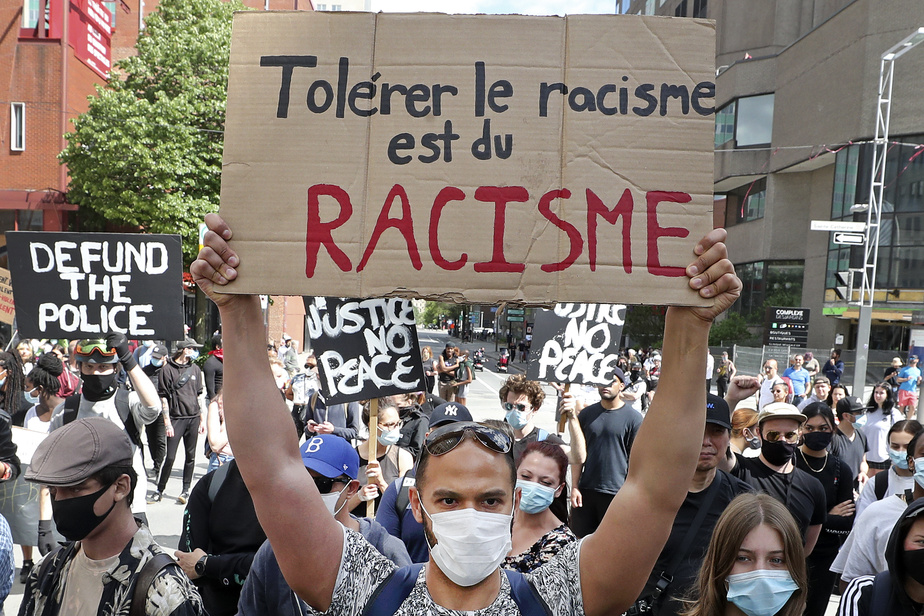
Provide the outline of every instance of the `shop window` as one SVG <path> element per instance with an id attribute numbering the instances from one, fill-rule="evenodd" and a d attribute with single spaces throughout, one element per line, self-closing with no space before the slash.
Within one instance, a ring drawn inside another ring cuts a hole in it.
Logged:
<path id="1" fill-rule="evenodd" d="M 737 108 L 735 138 L 737 147 L 757 146 L 770 144 L 772 139 L 773 112 L 774 106 L 774 94 L 763 95 L 741 98 L 737 100 Z"/>

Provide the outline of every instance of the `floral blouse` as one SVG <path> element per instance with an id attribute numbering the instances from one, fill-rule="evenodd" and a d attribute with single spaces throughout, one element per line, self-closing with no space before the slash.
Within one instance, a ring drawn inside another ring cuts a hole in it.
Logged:
<path id="1" fill-rule="evenodd" d="M 557 555 L 562 548 L 577 539 L 568 526 L 563 524 L 544 535 L 526 551 L 518 555 L 506 557 L 501 566 L 502 568 L 527 573 L 531 572 L 549 561 Z"/>

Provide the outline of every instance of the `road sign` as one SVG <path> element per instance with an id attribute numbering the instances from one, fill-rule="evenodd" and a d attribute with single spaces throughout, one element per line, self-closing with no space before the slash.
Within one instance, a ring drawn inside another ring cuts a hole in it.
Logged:
<path id="1" fill-rule="evenodd" d="M 811 230 L 815 231 L 846 232 L 864 232 L 866 229 L 866 223 L 862 222 L 839 221 L 819 220 L 811 220 Z"/>
<path id="2" fill-rule="evenodd" d="M 507 316 L 523 316 L 525 312 L 524 309 L 520 308 L 511 308 L 507 310 Z"/>
<path id="3" fill-rule="evenodd" d="M 522 315 L 513 315 L 507 317 L 507 321 L 510 322 L 523 322 L 524 320 L 524 316 Z"/>
<path id="4" fill-rule="evenodd" d="M 840 232 L 834 232 L 833 235 L 832 241 L 837 244 L 842 244 L 857 245 L 865 243 L 866 236 L 862 233 Z"/>
<path id="5" fill-rule="evenodd" d="M 810 310 L 806 308 L 770 307 L 767 311 L 767 329 L 765 337 L 765 344 L 769 346 L 790 346 L 805 347 L 807 343 Z"/>

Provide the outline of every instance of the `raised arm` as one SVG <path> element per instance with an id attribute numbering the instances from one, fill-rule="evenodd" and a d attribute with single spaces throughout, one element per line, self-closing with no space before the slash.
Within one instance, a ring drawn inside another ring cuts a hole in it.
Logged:
<path id="1" fill-rule="evenodd" d="M 695 250 L 696 259 L 687 269 L 690 286 L 705 298 L 716 299 L 711 308 L 670 307 L 667 313 L 664 334 L 662 373 L 659 387 L 633 445 L 626 482 L 613 500 L 597 531 L 584 541 L 580 555 L 580 573 L 585 612 L 590 616 L 623 613 L 639 595 L 669 535 L 675 514 L 684 500 L 700 452 L 705 420 L 705 391 L 702 385 L 708 346 L 708 335 L 713 319 L 731 305 L 740 293 L 741 284 L 735 275 L 724 244 L 726 232 L 717 228 L 700 241 Z M 674 435 L 670 447 L 664 447 L 664 434 Z"/>
<path id="2" fill-rule="evenodd" d="M 312 607 L 325 612 L 330 605 L 343 549 L 342 531 L 325 506 L 300 457 L 297 437 L 288 409 L 275 384 L 266 352 L 262 313 L 257 296 L 220 294 L 220 287 L 236 277 L 240 260 L 228 244 L 233 233 L 217 214 L 208 214 L 205 221 L 209 229 L 205 234 L 204 247 L 190 269 L 198 285 L 218 306 L 222 322 L 224 357 L 224 411 L 229 439 L 261 524 L 273 546 L 280 567 L 291 588 Z"/>

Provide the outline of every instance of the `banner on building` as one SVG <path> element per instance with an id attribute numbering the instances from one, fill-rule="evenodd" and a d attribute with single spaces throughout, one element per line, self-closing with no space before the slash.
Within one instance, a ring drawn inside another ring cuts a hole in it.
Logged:
<path id="1" fill-rule="evenodd" d="M 154 339 L 177 340 L 184 338 L 184 322 L 182 285 L 183 259 L 180 235 L 30 232 L 8 232 L 7 242 L 18 329 L 22 337 L 43 338 L 101 338 L 113 332 L 125 333 L 129 339 Z"/>
<path id="2" fill-rule="evenodd" d="M 310 12 L 243 12 L 234 15 L 220 211 L 234 231 L 233 248 L 243 257 L 239 275 L 226 292 L 372 297 L 401 296 L 474 303 L 552 304 L 557 301 L 710 304 L 689 289 L 684 272 L 696 242 L 712 228 L 714 112 L 714 23 L 703 20 L 604 15 L 555 17 Z"/>
<path id="3" fill-rule="evenodd" d="M 394 298 L 351 299 L 324 297 L 304 297 L 306 312 L 306 323 L 319 370 L 322 392 L 327 405 L 371 399 L 389 395 L 425 391 L 426 387 L 419 347 L 413 307 L 409 300 Z"/>

